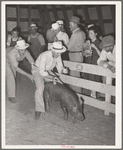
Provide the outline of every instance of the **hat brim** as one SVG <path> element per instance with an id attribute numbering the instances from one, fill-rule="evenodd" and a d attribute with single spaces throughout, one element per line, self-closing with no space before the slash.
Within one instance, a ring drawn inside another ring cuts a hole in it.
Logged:
<path id="1" fill-rule="evenodd" d="M 57 50 L 53 48 L 53 44 L 51 47 L 51 50 L 57 53 L 64 53 L 66 51 L 66 47 L 64 45 L 63 48 L 59 50 L 57 48 Z"/>
<path id="2" fill-rule="evenodd" d="M 16 44 L 15 48 L 20 49 L 25 49 L 29 47 L 29 44 L 25 44 L 25 46 L 24 47 L 20 47 L 17 45 Z"/>
<path id="3" fill-rule="evenodd" d="M 113 43 L 105 45 L 104 45 L 102 41 L 99 46 L 101 50 L 102 49 L 103 49 L 107 47 L 112 46 L 115 44 Z"/>
<path id="4" fill-rule="evenodd" d="M 71 20 L 68 21 L 71 22 L 75 23 L 79 25 L 80 25 L 82 24 Z"/>

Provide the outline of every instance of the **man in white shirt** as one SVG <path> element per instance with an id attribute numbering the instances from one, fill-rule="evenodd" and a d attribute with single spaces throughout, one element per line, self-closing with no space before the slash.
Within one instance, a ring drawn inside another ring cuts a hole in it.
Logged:
<path id="1" fill-rule="evenodd" d="M 115 73 L 115 62 L 116 64 L 115 59 L 115 48 L 116 50 L 115 46 L 115 42 L 113 36 L 109 35 L 110 36 L 107 36 L 103 38 L 101 43 L 100 44 L 100 48 L 102 49 L 101 54 L 98 60 L 97 59 L 97 64 L 103 67 L 108 69 L 112 72 Z"/>
<path id="2" fill-rule="evenodd" d="M 43 97 L 44 86 L 44 82 L 53 81 L 57 79 L 55 78 L 49 74 L 49 72 L 51 73 L 50 69 L 51 71 L 55 66 L 60 74 L 63 73 L 64 68 L 62 62 L 61 58 L 61 54 L 66 51 L 66 49 L 62 44 L 61 42 L 53 42 L 53 44 L 51 48 L 51 51 L 47 51 L 40 54 L 35 63 L 35 65 L 32 72 L 36 86 L 35 99 L 35 119 L 39 119 L 41 112 L 45 112 L 45 109 Z"/>
<path id="3" fill-rule="evenodd" d="M 68 35 L 64 32 L 60 31 L 60 27 L 58 23 L 53 23 L 52 25 L 52 29 L 54 32 L 56 36 L 59 41 L 63 42 L 63 43 L 66 47 L 67 43 L 68 45 L 69 39 Z"/>

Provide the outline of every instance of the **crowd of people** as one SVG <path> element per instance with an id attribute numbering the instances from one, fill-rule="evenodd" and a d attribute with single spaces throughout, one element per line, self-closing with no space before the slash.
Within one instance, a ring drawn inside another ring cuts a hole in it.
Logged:
<path id="1" fill-rule="evenodd" d="M 20 36 L 18 27 L 14 28 L 11 33 L 11 35 L 8 35 L 7 41 L 6 52 L 7 56 L 6 57 L 6 80 L 7 86 L 8 100 L 13 103 L 17 102 L 16 99 L 16 91 L 15 93 L 16 86 L 15 82 L 16 76 L 16 71 L 28 77 L 32 81 L 34 81 L 36 86 L 35 97 L 35 117 L 36 119 L 40 117 L 41 112 L 45 112 L 45 106 L 43 96 L 44 86 L 45 82 L 53 81 L 54 84 L 60 81 L 56 77 L 52 75 L 52 71 L 56 66 L 59 75 L 63 73 L 68 73 L 67 68 L 65 68 L 63 64 L 63 60 L 67 60 L 75 62 L 83 63 L 87 63 L 95 65 L 99 65 L 110 70 L 111 72 L 115 73 L 115 41 L 113 36 L 109 35 L 99 39 L 97 26 L 95 24 L 91 24 L 87 26 L 87 33 L 81 30 L 80 25 L 81 27 L 80 18 L 76 16 L 72 16 L 69 21 L 69 27 L 71 34 L 70 38 L 65 29 L 63 20 L 58 20 L 52 24 L 50 29 L 47 30 L 46 35 L 46 40 L 42 34 L 38 32 L 38 28 L 36 24 L 32 23 L 29 28 L 29 34 L 27 42 L 22 38 Z M 100 76 L 94 75 L 90 75 L 84 74 L 83 76 L 80 72 L 74 71 L 70 71 L 69 73 L 71 76 L 88 79 L 94 81 L 100 82 Z M 19 67 L 19 62 L 24 60 L 26 58 L 30 64 L 31 68 L 31 75 Z M 82 88 L 74 86 L 69 87 L 76 92 L 82 93 Z M 91 96 L 96 98 L 97 94 L 95 91 L 91 91 Z M 86 38 L 88 34 L 89 39 Z"/>

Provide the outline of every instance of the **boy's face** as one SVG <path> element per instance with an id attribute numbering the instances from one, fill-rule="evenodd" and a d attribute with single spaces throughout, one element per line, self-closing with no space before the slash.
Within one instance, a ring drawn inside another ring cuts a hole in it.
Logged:
<path id="1" fill-rule="evenodd" d="M 52 52 L 54 58 L 57 58 L 62 54 L 54 51 L 53 51 Z"/>
<path id="2" fill-rule="evenodd" d="M 26 49 L 18 49 L 18 51 L 20 55 L 24 55 L 26 51 Z"/>
<path id="3" fill-rule="evenodd" d="M 103 49 L 107 52 L 112 52 L 114 47 L 114 45 L 106 47 Z"/>

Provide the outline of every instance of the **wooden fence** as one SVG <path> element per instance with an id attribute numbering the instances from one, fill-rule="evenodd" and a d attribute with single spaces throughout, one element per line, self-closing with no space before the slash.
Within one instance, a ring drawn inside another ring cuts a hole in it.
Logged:
<path id="1" fill-rule="evenodd" d="M 85 101 L 84 103 L 91 106 L 104 110 L 105 115 L 109 115 L 110 112 L 115 114 L 115 105 L 113 104 L 111 104 L 111 95 L 114 96 L 115 96 L 115 86 L 112 86 L 112 78 L 115 78 L 115 74 L 113 73 L 109 70 L 101 67 L 97 65 L 93 65 L 89 64 L 81 63 L 72 62 L 68 61 L 64 61 L 64 66 L 68 67 L 71 70 L 87 73 L 94 74 L 107 77 L 106 78 L 106 84 L 99 82 L 90 81 L 82 78 L 73 77 L 69 75 L 64 75 L 63 73 L 60 77 L 60 78 L 64 83 L 69 84 L 80 87 L 87 89 L 88 89 L 100 92 L 105 94 L 105 101 L 101 101 L 97 99 L 93 98 L 92 97 L 77 93 L 79 97 L 82 96 Z"/>

